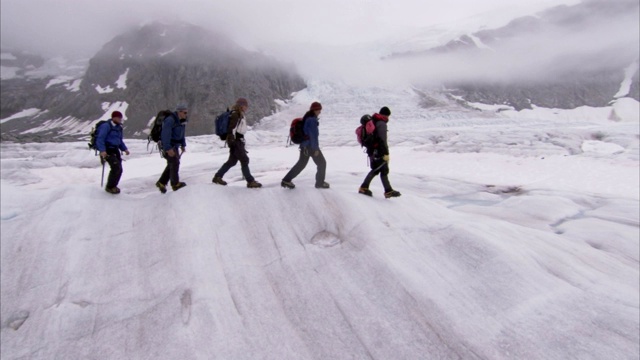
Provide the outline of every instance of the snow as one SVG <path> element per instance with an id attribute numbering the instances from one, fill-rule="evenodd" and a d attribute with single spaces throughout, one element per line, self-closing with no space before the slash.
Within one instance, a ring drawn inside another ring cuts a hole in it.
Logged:
<path id="1" fill-rule="evenodd" d="M 116 82 L 116 87 L 120 89 L 125 89 L 127 88 L 126 83 L 127 77 L 129 70 L 129 68 L 127 68 L 125 72 L 119 76 L 118 80 Z"/>
<path id="2" fill-rule="evenodd" d="M 30 108 L 21 111 L 10 116 L 2 119 L 0 119 L 0 124 L 15 119 L 30 117 L 32 117 L 38 115 L 41 111 L 40 109 L 36 108 Z"/>
<path id="3" fill-rule="evenodd" d="M 474 43 L 478 48 L 485 49 L 493 50 L 493 49 L 482 42 L 481 39 L 476 36 L 472 34 L 468 34 L 467 36 L 468 36 L 472 39 Z"/>
<path id="4" fill-rule="evenodd" d="M 94 120 L 102 120 L 111 118 L 112 111 L 120 111 L 123 115 L 123 119 L 127 120 L 126 111 L 129 105 L 126 101 L 117 101 L 119 102 L 110 103 L 106 102 L 102 104 L 102 108 L 105 112 L 101 117 Z"/>
<path id="5" fill-rule="evenodd" d="M 158 54 L 162 57 L 171 53 L 175 51 L 176 49 L 176 47 L 173 47 L 173 48 L 165 52 L 161 52 Z"/>
<path id="6" fill-rule="evenodd" d="M 625 69 L 625 77 L 620 86 L 619 90 L 613 98 L 618 98 L 626 96 L 629 94 L 633 79 L 633 77 L 638 70 L 640 64 L 638 59 L 637 59 Z"/>
<path id="7" fill-rule="evenodd" d="M 68 76 L 59 76 L 54 78 L 49 81 L 45 88 L 46 89 L 52 86 L 60 84 L 66 84 L 74 80 L 72 77 Z"/>
<path id="8" fill-rule="evenodd" d="M 211 179 L 229 153 L 214 136 L 189 137 L 179 174 L 188 187 L 163 195 L 153 187 L 166 162 L 146 149 L 146 140 L 126 140 L 132 154 L 125 157 L 120 196 L 109 195 L 100 188 L 101 165 L 85 142 L 32 144 L 1 143 L 0 199 L 2 359 L 84 358 L 225 359 L 423 359 L 636 359 L 640 350 L 639 179 L 640 150 L 638 121 L 608 121 L 606 111 L 586 108 L 560 115 L 542 109 L 472 118 L 454 113 L 445 118 L 418 107 L 419 97 L 412 89 L 354 88 L 342 84 L 312 83 L 288 102 L 279 102 L 280 112 L 264 119 L 246 135 L 251 171 L 264 188 L 247 190 L 238 165 L 227 174 L 228 187 L 211 184 Z M 356 193 L 367 171 L 366 160 L 352 133 L 362 114 L 375 112 L 384 105 L 390 106 L 391 184 L 404 195 L 400 198 L 384 200 L 379 179 L 372 182 L 373 199 Z M 301 114 L 316 100 L 323 104 L 319 138 L 327 163 L 328 190 L 315 190 L 313 162 L 295 180 L 296 190 L 283 190 L 278 183 L 298 158 L 297 147 L 284 147 L 290 121 Z M 128 107 L 128 103 L 105 103 L 105 113 Z"/>
<path id="9" fill-rule="evenodd" d="M 109 85 L 108 85 L 105 87 L 101 87 L 100 85 L 96 85 L 95 88 L 98 93 L 102 94 L 106 93 L 110 93 L 114 91 L 114 89 Z"/>
<path id="10" fill-rule="evenodd" d="M 65 85 L 67 89 L 68 90 L 72 92 L 76 92 L 80 90 L 80 85 L 82 81 L 82 79 L 75 79 L 74 81 L 69 84 Z"/>

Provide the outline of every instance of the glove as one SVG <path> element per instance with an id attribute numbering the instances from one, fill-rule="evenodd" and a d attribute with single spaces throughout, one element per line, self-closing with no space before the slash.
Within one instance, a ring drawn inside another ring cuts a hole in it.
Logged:
<path id="1" fill-rule="evenodd" d="M 166 154 L 170 157 L 174 157 L 176 154 L 173 148 L 172 148 L 168 150 L 167 149 Z"/>
<path id="2" fill-rule="evenodd" d="M 100 155 L 102 159 L 105 159 L 107 157 L 107 153 L 105 151 L 101 151 L 103 152 L 100 152 Z"/>
<path id="3" fill-rule="evenodd" d="M 382 157 L 383 161 L 385 161 L 388 165 L 390 161 L 390 159 L 389 155 L 385 155 Z"/>
<path id="4" fill-rule="evenodd" d="M 130 152 L 127 150 L 124 151 L 126 155 L 130 155 Z"/>

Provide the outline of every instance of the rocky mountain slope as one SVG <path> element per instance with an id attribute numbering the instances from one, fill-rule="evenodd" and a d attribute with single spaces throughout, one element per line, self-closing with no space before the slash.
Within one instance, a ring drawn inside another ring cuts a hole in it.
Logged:
<path id="1" fill-rule="evenodd" d="M 424 49 L 392 54 L 385 59 L 391 62 L 409 61 L 448 72 L 441 79 L 451 95 L 471 103 L 502 104 L 518 110 L 527 109 L 533 106 L 568 109 L 584 105 L 601 107 L 620 97 L 640 98 L 638 63 L 639 48 L 638 21 L 639 1 L 619 0 L 608 1 L 588 0 L 573 6 L 558 6 L 532 16 L 517 18 L 505 26 L 494 29 L 486 29 L 461 36 L 440 46 Z"/>
<path id="2" fill-rule="evenodd" d="M 3 73 L 10 72 L 2 79 L 2 139 L 31 141 L 36 140 L 61 140 L 84 135 L 95 120 L 107 118 L 112 110 L 121 110 L 125 115 L 125 137 L 145 137 L 150 121 L 159 110 L 173 107 L 181 101 L 190 105 L 189 135 L 212 134 L 214 117 L 240 97 L 246 97 L 251 102 L 247 119 L 251 124 L 276 111 L 275 99 L 288 99 L 292 93 L 305 87 L 304 81 L 289 64 L 284 64 L 262 54 L 245 50 L 221 36 L 199 27 L 183 23 L 165 24 L 156 22 L 135 29 L 114 38 L 89 60 L 86 72 L 80 76 L 37 74 L 30 73 L 42 66 L 44 61 L 35 57 L 27 64 L 16 55 L 3 53 Z"/>

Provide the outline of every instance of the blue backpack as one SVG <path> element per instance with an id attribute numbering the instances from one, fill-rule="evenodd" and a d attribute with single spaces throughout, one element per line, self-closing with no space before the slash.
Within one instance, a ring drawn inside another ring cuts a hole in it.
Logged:
<path id="1" fill-rule="evenodd" d="M 216 117 L 215 122 L 215 134 L 220 137 L 221 140 L 226 140 L 229 123 L 230 115 L 232 111 L 231 112 L 228 108 L 225 112 Z"/>

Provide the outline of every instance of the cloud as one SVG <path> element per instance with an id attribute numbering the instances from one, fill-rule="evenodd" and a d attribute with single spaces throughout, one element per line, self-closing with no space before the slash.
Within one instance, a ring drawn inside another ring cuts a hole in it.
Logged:
<path id="1" fill-rule="evenodd" d="M 629 46 L 637 37 L 637 14 L 619 22 L 610 22 L 573 32 L 560 29 L 503 42 L 495 51 L 450 54 L 425 58 L 384 61 L 379 60 L 392 41 L 435 24 L 464 19 L 478 13 L 495 16 L 506 7 L 513 7 L 512 0 L 452 0 L 437 3 L 420 0 L 399 0 L 392 2 L 384 0 L 219 0 L 215 1 L 195 0 L 137 0 L 133 1 L 115 0 L 3 0 L 1 4 L 2 48 L 20 48 L 48 55 L 80 55 L 90 57 L 115 36 L 141 24 L 155 20 L 181 20 L 224 33 L 246 48 L 264 51 L 288 62 L 294 62 L 307 79 L 328 79 L 367 85 L 403 85 L 417 82 L 436 82 L 459 78 L 496 79 L 506 80 L 524 76 L 535 78 L 542 74 L 549 74 L 548 68 L 570 68 L 589 53 L 589 61 L 594 62 L 594 54 L 602 53 L 601 61 L 585 65 L 600 67 L 617 56 L 637 52 L 637 46 Z M 519 5 L 534 7 L 551 6 L 562 3 L 573 4 L 578 0 L 536 0 Z"/>

